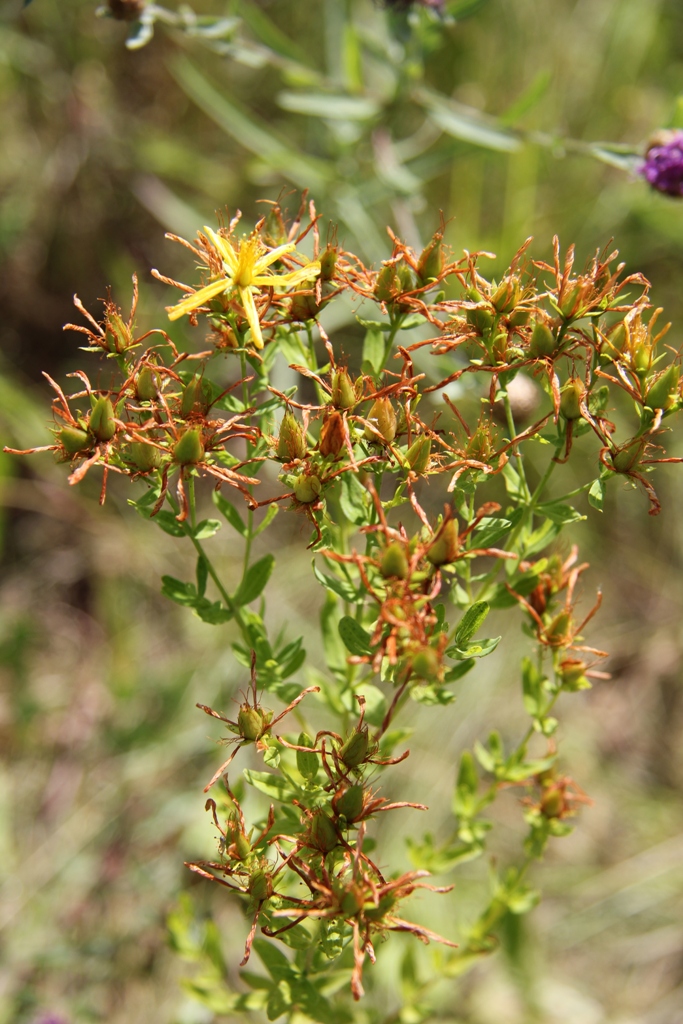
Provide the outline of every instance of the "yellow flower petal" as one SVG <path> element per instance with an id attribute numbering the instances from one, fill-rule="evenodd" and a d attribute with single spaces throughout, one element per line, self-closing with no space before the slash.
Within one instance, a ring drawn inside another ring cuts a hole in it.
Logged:
<path id="1" fill-rule="evenodd" d="M 209 284 L 186 298 L 176 305 L 167 309 L 169 320 L 173 321 L 178 319 L 184 315 L 192 312 L 225 291 L 229 287 L 231 283 L 228 279 L 222 278 Z"/>
<path id="2" fill-rule="evenodd" d="M 264 348 L 264 343 L 259 319 L 252 292 L 249 288 L 238 288 L 241 302 L 244 309 L 246 317 L 250 327 L 254 346 L 259 349 Z"/>
<path id="3" fill-rule="evenodd" d="M 238 258 L 234 248 L 229 241 L 219 235 L 206 225 L 204 230 L 210 240 L 221 256 L 231 273 L 234 273 L 237 268 L 238 262 Z"/>
<path id="4" fill-rule="evenodd" d="M 288 243 L 266 252 L 256 260 L 253 269 L 254 274 L 259 274 L 274 262 L 279 259 L 281 255 L 290 252 L 295 249 L 295 243 Z"/>
<path id="5" fill-rule="evenodd" d="M 253 279 L 253 284 L 260 287 L 286 287 L 295 286 L 316 277 L 320 274 L 320 265 L 318 261 L 314 261 L 295 271 L 280 275 L 275 274 L 261 275 Z"/>

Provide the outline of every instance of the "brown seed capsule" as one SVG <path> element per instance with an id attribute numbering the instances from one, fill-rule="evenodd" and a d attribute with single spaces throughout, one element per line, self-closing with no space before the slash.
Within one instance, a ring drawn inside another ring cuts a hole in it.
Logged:
<path id="1" fill-rule="evenodd" d="M 327 410 L 325 417 L 320 433 L 319 444 L 319 451 L 324 458 L 331 455 L 336 457 L 342 449 L 345 441 L 343 419 L 340 413 L 335 410 L 331 411 Z"/>

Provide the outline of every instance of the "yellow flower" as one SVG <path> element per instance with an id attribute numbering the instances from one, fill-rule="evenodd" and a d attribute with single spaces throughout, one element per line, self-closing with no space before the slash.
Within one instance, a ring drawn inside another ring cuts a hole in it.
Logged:
<path id="1" fill-rule="evenodd" d="M 254 346 L 261 349 L 264 343 L 254 297 L 260 288 L 295 287 L 318 276 L 320 272 L 320 261 L 313 261 L 294 271 L 278 275 L 269 271 L 270 266 L 284 255 L 295 249 L 295 243 L 288 243 L 269 250 L 256 234 L 237 240 L 221 237 L 210 228 L 204 227 L 207 236 L 222 261 L 225 275 L 203 287 L 168 310 L 169 320 L 175 320 L 197 309 L 210 300 L 220 295 L 236 291 L 250 327 Z"/>

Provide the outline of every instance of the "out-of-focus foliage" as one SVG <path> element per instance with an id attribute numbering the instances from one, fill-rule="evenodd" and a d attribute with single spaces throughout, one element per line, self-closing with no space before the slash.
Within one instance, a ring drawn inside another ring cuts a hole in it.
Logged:
<path id="1" fill-rule="evenodd" d="M 387 158 L 380 125 L 364 154 L 328 126 L 282 105 L 282 93 L 302 91 L 306 83 L 286 81 L 281 67 L 249 67 L 170 27 L 135 54 L 124 49 L 130 26 L 96 17 L 90 0 L 36 0 L 25 10 L 4 0 L 0 38 L 0 232 L 3 370 L 1 411 L 3 431 L 19 447 L 36 441 L 43 414 L 15 383 L 47 366 L 56 375 L 74 365 L 60 326 L 74 315 L 69 297 L 76 289 L 88 306 L 112 283 L 124 303 L 132 270 L 170 264 L 159 227 L 189 233 L 218 207 L 248 204 L 270 187 L 273 197 L 291 180 L 198 105 L 189 85 L 198 82 L 285 142 L 298 156 L 325 159 L 333 143 L 350 164 L 349 181 L 361 163 L 386 191 L 351 195 L 374 224 L 389 219 L 408 242 L 432 234 L 436 209 L 443 208 L 453 245 L 490 248 L 506 260 L 525 233 L 546 244 L 554 232 L 577 239 L 580 259 L 613 234 L 630 269 L 642 269 L 655 283 L 654 298 L 679 325 L 683 209 L 622 171 L 577 152 L 532 144 L 498 151 L 444 135 L 399 149 L 399 167 L 427 180 L 428 206 L 369 170 Z M 121 519 L 128 491 L 114 492 L 103 514 L 92 497 L 67 495 L 48 466 L 35 476 L 2 457 L 5 567 L 1 591 L 2 729 L 2 959 L 0 1020 L 27 1023 L 52 1013 L 67 1021 L 209 1021 L 177 995 L 183 968 L 167 951 L 163 920 L 185 878 L 180 861 L 205 851 L 206 827 L 196 796 L 215 761 L 192 703 L 221 701 L 242 684 L 209 627 L 174 614 L 156 595 L 156 580 L 171 550 L 152 549 L 135 521 Z M 580 538 L 606 589 L 599 643 L 612 651 L 614 680 L 583 696 L 566 732 L 586 770 L 579 780 L 595 801 L 562 851 L 552 855 L 537 879 L 547 898 L 523 933 L 510 928 L 508 957 L 489 962 L 444 991 L 442 1021 L 673 1024 L 681 1015 L 681 811 L 683 712 L 681 685 L 680 491 L 659 487 L 665 510 L 653 538 L 646 538 L 639 499 L 605 508 L 601 532 Z M 670 117 L 683 86 L 683 16 L 678 0 L 490 0 L 438 37 L 425 67 L 429 86 L 458 103 L 530 132 L 638 147 Z M 406 776 L 414 800 L 428 793 L 436 834 L 445 828 L 456 756 L 498 707 L 509 682 L 494 654 L 490 678 L 413 753 Z M 334 20 L 337 4 L 276 0 L 247 6 L 270 19 L 318 71 L 340 47 Z M 377 994 L 392 1022 L 431 972 L 407 954 L 388 963 Z M 278 593 L 282 616 L 311 618 L 312 599 L 284 553 Z M 215 949 L 191 921 L 205 895 L 193 894 L 194 910 L 176 917 L 189 954 L 217 971 Z M 216 921 L 226 948 L 245 922 L 222 900 Z M 353 15 L 381 27 L 382 8 L 359 2 Z M 373 230 L 347 223 L 340 234 L 372 244 Z M 233 17 L 231 5 L 206 0 L 201 11 Z M 461 882 L 463 919 L 479 881 Z M 446 932 L 435 905 L 425 903 L 423 920 Z M 431 171 L 427 158 L 442 145 L 450 147 L 446 161 Z M 521 948 L 534 965 L 533 978 L 522 972 Z M 413 121 L 397 128 L 410 141 Z M 383 840 L 392 847 L 403 839 L 395 832 Z"/>

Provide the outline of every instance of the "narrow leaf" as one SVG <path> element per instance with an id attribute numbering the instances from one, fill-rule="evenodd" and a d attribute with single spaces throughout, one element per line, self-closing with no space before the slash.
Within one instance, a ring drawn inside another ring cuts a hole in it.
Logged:
<path id="1" fill-rule="evenodd" d="M 273 555 L 267 554 L 249 567 L 233 599 L 237 605 L 242 606 L 254 601 L 262 592 L 272 572 L 275 560 Z"/>

